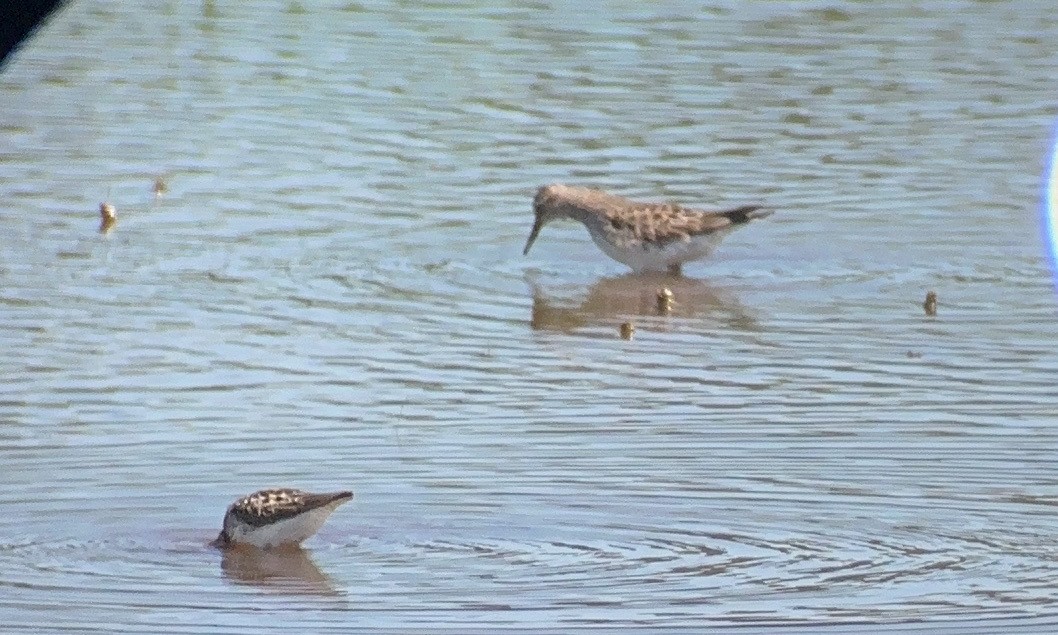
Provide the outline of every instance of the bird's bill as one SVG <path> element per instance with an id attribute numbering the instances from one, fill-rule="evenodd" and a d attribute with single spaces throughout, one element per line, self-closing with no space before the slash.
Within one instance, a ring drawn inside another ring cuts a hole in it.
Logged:
<path id="1" fill-rule="evenodd" d="M 530 234 L 523 250 L 523 256 L 527 255 L 532 245 L 537 238 L 543 224 L 539 218 L 534 223 Z"/>

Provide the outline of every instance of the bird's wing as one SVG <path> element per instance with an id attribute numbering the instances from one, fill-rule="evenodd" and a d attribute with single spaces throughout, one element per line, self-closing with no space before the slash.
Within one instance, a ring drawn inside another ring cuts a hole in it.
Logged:
<path id="1" fill-rule="evenodd" d="M 232 505 L 229 511 L 240 520 L 252 526 L 260 526 L 293 517 L 297 515 L 335 502 L 352 498 L 352 492 L 341 492 L 314 494 L 295 489 L 272 489 L 259 491 L 238 501 Z"/>
<path id="2" fill-rule="evenodd" d="M 624 208 L 607 210 L 606 218 L 614 231 L 630 233 L 638 240 L 654 242 L 663 245 L 671 242 L 685 240 L 691 237 L 705 235 L 724 229 L 743 221 L 735 210 L 720 212 L 707 212 L 696 210 L 673 204 L 657 203 L 638 203 Z"/>

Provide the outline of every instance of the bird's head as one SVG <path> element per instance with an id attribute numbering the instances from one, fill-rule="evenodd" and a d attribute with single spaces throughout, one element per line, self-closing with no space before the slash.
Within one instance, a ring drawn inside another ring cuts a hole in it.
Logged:
<path id="1" fill-rule="evenodd" d="M 527 241 L 523 250 L 523 255 L 527 255 L 532 245 L 535 241 L 543 227 L 553 220 L 570 217 L 570 212 L 564 202 L 567 197 L 569 186 L 558 184 L 551 184 L 540 187 L 534 199 L 534 223 Z"/>

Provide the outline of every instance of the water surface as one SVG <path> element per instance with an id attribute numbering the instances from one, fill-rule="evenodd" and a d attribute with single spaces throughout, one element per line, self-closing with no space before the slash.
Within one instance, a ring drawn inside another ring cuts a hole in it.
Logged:
<path id="1" fill-rule="evenodd" d="M 784 626 L 808 633 L 827 625 L 861 630 L 1044 630 L 1058 621 L 1055 298 L 1039 234 L 1038 185 L 1056 108 L 1058 20 L 1032 2 L 615 3 L 589 13 L 578 3 L 195 3 L 78 3 L 66 7 L 9 61 L 0 80 L 0 504 L 0 625 L 21 633 L 41 625 L 59 631 L 316 632 L 360 627 Z M 731 235 L 710 262 L 688 265 L 681 280 L 632 276 L 597 250 L 580 226 L 550 225 L 524 258 L 534 188 L 555 181 L 600 186 L 627 196 L 708 206 L 763 200 L 780 211 Z M 249 557 L 206 549 L 230 500 L 269 484 L 357 491 L 300 554 Z M 96 209 L 103 199 L 119 209 L 116 229 L 100 236 Z M 676 294 L 672 313 L 659 316 L 652 299 L 661 285 Z M 937 317 L 925 317 L 920 303 L 930 288 L 941 298 Z M 617 337 L 624 321 L 637 325 L 633 341 Z M 169 186 L 162 198 L 150 191 L 159 175 Z"/>

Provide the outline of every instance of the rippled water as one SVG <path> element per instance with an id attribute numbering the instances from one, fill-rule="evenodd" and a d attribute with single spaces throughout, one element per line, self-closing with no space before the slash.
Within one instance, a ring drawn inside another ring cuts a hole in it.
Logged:
<path id="1" fill-rule="evenodd" d="M 859 629 L 1043 630 L 1058 624 L 1058 365 L 1055 297 L 1039 233 L 1038 191 L 1056 103 L 1058 19 L 1034 2 L 615 3 L 588 13 L 580 3 L 191 3 L 119 4 L 78 1 L 55 17 L 0 74 L 0 510 L 0 623 L 5 629 L 314 632 L 354 627 L 776 626 L 858 625 Z M 596 249 L 580 226 L 549 225 L 528 258 L 522 256 L 536 186 L 553 181 L 595 185 L 638 198 L 711 205 L 763 200 L 780 211 L 731 235 L 711 261 L 687 266 L 683 280 L 633 276 Z M 221 554 L 206 547 L 231 499 L 268 484 L 357 491 L 300 554 Z M 106 199 L 118 207 L 118 226 L 100 236 L 97 206 Z M 658 315 L 653 297 L 664 285 L 677 299 L 671 314 Z M 920 303 L 930 288 L 941 298 L 937 317 L 925 317 Z M 617 336 L 624 321 L 637 325 L 631 342 Z M 157 176 L 169 186 L 161 198 L 150 191 Z"/>

